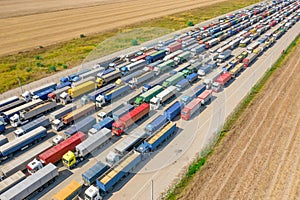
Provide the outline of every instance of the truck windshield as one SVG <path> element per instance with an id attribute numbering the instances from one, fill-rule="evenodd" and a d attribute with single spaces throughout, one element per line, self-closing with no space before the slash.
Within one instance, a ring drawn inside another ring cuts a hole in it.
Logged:
<path id="1" fill-rule="evenodd" d="M 62 159 L 63 163 L 66 163 L 64 164 L 69 165 L 69 161 L 65 159 Z"/>
<path id="2" fill-rule="evenodd" d="M 181 114 L 185 116 L 187 115 L 187 112 L 186 111 L 182 111 Z"/>

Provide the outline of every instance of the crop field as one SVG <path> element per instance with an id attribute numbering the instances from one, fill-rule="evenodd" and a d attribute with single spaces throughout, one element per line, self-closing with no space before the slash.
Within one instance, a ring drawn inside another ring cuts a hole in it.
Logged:
<path id="1" fill-rule="evenodd" d="M 300 150 L 300 101 L 299 97 L 300 81 L 300 59 L 298 55 L 300 54 L 300 43 L 298 38 L 297 45 L 284 63 L 282 67 L 277 70 L 267 82 L 262 90 L 242 115 L 241 117 L 214 152 L 207 160 L 200 172 L 196 174 L 192 182 L 179 198 L 181 199 L 297 199 L 300 195 L 300 166 L 299 162 Z"/>

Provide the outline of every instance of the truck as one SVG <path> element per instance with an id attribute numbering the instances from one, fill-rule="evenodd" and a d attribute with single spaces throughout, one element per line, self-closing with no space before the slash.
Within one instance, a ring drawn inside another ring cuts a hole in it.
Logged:
<path id="1" fill-rule="evenodd" d="M 127 154 L 115 165 L 108 170 L 101 176 L 96 180 L 96 184 L 99 189 L 104 192 L 107 192 L 112 189 L 114 185 L 118 183 L 122 178 L 134 170 L 136 166 L 140 163 L 142 159 L 142 155 L 134 150 L 133 150 Z"/>
<path id="2" fill-rule="evenodd" d="M 186 88 L 190 85 L 189 80 L 184 78 L 185 79 L 183 79 L 176 84 L 177 90 L 177 91 L 181 91 Z"/>
<path id="3" fill-rule="evenodd" d="M 52 195 L 52 200 L 71 200 L 75 198 L 75 197 L 79 195 L 82 189 L 82 185 L 76 181 L 74 180 L 72 180 L 72 181 L 58 192 L 53 196 Z"/>
<path id="4" fill-rule="evenodd" d="M 75 146 L 75 151 L 71 150 L 70 150 L 62 156 L 62 161 L 63 165 L 69 168 L 73 167 L 81 161 L 83 161 L 86 157 L 97 149 L 104 145 L 110 138 L 111 136 L 111 130 L 107 129 L 108 128 L 103 128 L 95 134 L 89 137 L 80 143 Z"/>
<path id="5" fill-rule="evenodd" d="M 143 68 L 145 69 L 141 69 L 132 73 L 130 73 L 127 75 L 122 77 L 115 82 L 117 84 L 130 83 L 128 82 L 135 78 L 140 76 L 148 72 L 149 72 L 149 68 L 145 67 Z"/>
<path id="6" fill-rule="evenodd" d="M 231 73 L 232 77 L 232 78 L 236 77 L 239 72 L 244 68 L 244 63 L 238 63 L 236 66 L 229 71 Z"/>
<path id="7" fill-rule="evenodd" d="M 169 60 L 167 61 L 166 61 L 158 65 L 154 68 L 154 73 L 155 71 L 156 75 L 158 75 L 165 72 L 169 70 L 176 65 L 176 64 L 174 60 Z"/>
<path id="8" fill-rule="evenodd" d="M 249 54 L 245 59 L 244 57 L 243 64 L 244 62 L 244 67 L 249 67 L 252 63 L 258 56 L 257 54 L 253 53 Z"/>
<path id="9" fill-rule="evenodd" d="M 165 124 L 166 124 L 168 120 L 169 121 L 166 115 L 160 115 L 158 116 L 152 121 L 148 124 L 146 125 L 144 131 L 145 129 L 146 134 L 151 135 L 159 129 Z"/>
<path id="10" fill-rule="evenodd" d="M 4 178 L 12 176 L 15 173 L 20 170 L 22 171 L 26 169 L 27 164 L 33 160 L 36 156 L 52 147 L 52 145 L 50 142 L 46 141 L 34 147 L 17 157 L 13 157 L 15 158 L 9 162 L 6 163 L 1 166 L 0 175 L 0 179 L 4 179 Z"/>
<path id="11" fill-rule="evenodd" d="M 92 126 L 96 123 L 96 119 L 92 116 L 88 116 L 77 122 L 66 130 L 64 132 L 65 138 L 68 138 L 73 135 L 77 132 L 79 131 L 84 133 L 88 133 L 88 130 L 92 128 Z"/>
<path id="12" fill-rule="evenodd" d="M 180 114 L 181 111 L 184 106 L 184 104 L 179 101 L 177 101 L 175 102 L 167 108 L 164 112 L 164 116 L 166 116 L 167 120 L 172 121 L 176 116 Z"/>
<path id="13" fill-rule="evenodd" d="M 208 49 L 219 43 L 218 38 L 214 38 L 210 40 L 206 42 L 205 41 L 206 49 Z"/>
<path id="14" fill-rule="evenodd" d="M 147 103 L 143 103 L 128 113 L 123 116 L 118 120 L 113 123 L 112 128 L 112 134 L 119 136 L 128 128 L 133 124 L 147 115 L 149 115 L 148 114 L 150 110 L 150 105 Z"/>
<path id="15" fill-rule="evenodd" d="M 66 94 L 67 92 L 70 88 L 71 87 L 67 86 L 62 88 L 61 88 L 52 92 L 48 94 L 48 99 L 49 99 L 58 103 L 59 101 L 60 103 L 60 95 L 65 92 Z"/>
<path id="16" fill-rule="evenodd" d="M 25 179 L 26 177 L 26 176 L 22 171 L 18 171 L 12 175 L 4 180 L 0 182 L 0 194 L 6 191 L 10 188 L 17 184 L 21 181 Z"/>
<path id="17" fill-rule="evenodd" d="M 170 75 L 168 74 L 163 74 L 163 75 L 155 79 L 149 83 L 144 85 L 142 89 L 143 94 L 145 92 L 146 92 L 152 88 L 158 85 L 159 85 L 165 81 Z"/>
<path id="18" fill-rule="evenodd" d="M 71 85 L 72 83 L 68 81 L 64 82 L 62 82 L 54 88 L 56 89 L 54 90 L 59 90 L 59 89 L 67 87 L 71 87 Z"/>
<path id="19" fill-rule="evenodd" d="M 201 100 L 201 104 L 204 105 L 208 102 L 211 101 L 212 95 L 212 90 L 206 90 L 201 94 L 197 97 L 197 98 Z"/>
<path id="20" fill-rule="evenodd" d="M 146 66 L 146 60 L 142 59 L 140 60 L 139 60 L 135 62 L 129 64 L 120 68 L 120 70 L 123 75 L 128 73 L 129 72 L 133 72 L 138 70 Z"/>
<path id="21" fill-rule="evenodd" d="M 182 48 L 182 44 L 178 42 L 174 42 L 176 43 L 173 43 L 167 46 L 166 51 L 169 53 L 171 53 L 181 49 Z"/>
<path id="22" fill-rule="evenodd" d="M 38 171 L 43 168 L 43 165 L 54 164 L 61 160 L 63 155 L 69 151 L 74 151 L 76 146 L 86 139 L 86 135 L 85 134 L 81 132 L 77 132 L 77 133 L 68 138 L 62 142 L 55 146 L 54 146 L 38 155 L 38 159 L 35 159 L 27 165 L 27 167 L 29 174 L 34 174 Z"/>
<path id="23" fill-rule="evenodd" d="M 4 100 L 0 101 L 0 108 L 10 104 L 19 100 L 19 97 L 15 96 L 8 98 Z"/>
<path id="24" fill-rule="evenodd" d="M 135 107 L 130 104 L 125 104 L 124 106 L 113 113 L 112 114 L 114 120 L 117 121 L 120 117 L 129 112 L 133 110 L 134 108 Z"/>
<path id="25" fill-rule="evenodd" d="M 101 121 L 96 124 L 95 123 L 89 131 L 88 130 L 88 135 L 91 136 L 93 135 L 102 129 L 105 128 L 111 129 L 112 125 L 115 120 L 114 119 L 110 117 L 107 117 L 105 118 Z"/>
<path id="26" fill-rule="evenodd" d="M 56 166 L 50 163 L 40 170 L 34 174 L 28 177 L 11 188 L 7 190 L 7 191 L 0 195 L 0 199 L 3 200 L 18 200 L 27 198 L 29 199 L 33 198 L 30 196 L 38 191 L 42 191 L 42 189 L 48 187 L 51 182 L 58 177 L 59 174 L 58 169 Z"/>
<path id="27" fill-rule="evenodd" d="M 100 161 L 98 162 L 86 171 L 83 174 L 82 172 L 82 176 L 83 184 L 86 186 L 91 186 L 94 182 L 95 184 L 96 179 L 102 175 L 103 173 L 109 169 L 109 166 L 105 164 Z"/>
<path id="28" fill-rule="evenodd" d="M 96 107 L 100 108 L 108 104 L 109 103 L 111 103 L 111 101 L 116 99 L 128 92 L 130 91 L 130 86 L 126 84 L 127 85 L 118 86 L 120 87 L 115 88 L 112 90 L 108 92 L 98 96 L 96 99 Z"/>
<path id="29" fill-rule="evenodd" d="M 5 105 L 1 107 L 0 108 L 0 114 L 2 114 L 7 111 L 11 110 L 22 105 L 26 103 L 27 102 L 23 99 L 19 99 L 19 100 L 13 102 L 9 104 Z"/>
<path id="30" fill-rule="evenodd" d="M 200 77 L 204 76 L 212 70 L 212 66 L 210 65 L 205 65 L 199 69 L 198 72 L 197 72 Z"/>
<path id="31" fill-rule="evenodd" d="M 47 131 L 46 128 L 42 127 L 39 127 L 35 129 L 22 136 L 11 141 L 1 146 L 0 147 L 0 162 L 3 160 L 7 159 L 9 157 L 13 156 L 17 151 L 22 150 L 26 148 L 31 144 L 42 139 L 43 138 L 47 135 Z"/>
<path id="32" fill-rule="evenodd" d="M 184 51 L 180 49 L 181 50 L 178 50 L 165 56 L 163 59 L 164 62 L 174 58 L 178 55 L 184 52 Z"/>
<path id="33" fill-rule="evenodd" d="M 49 88 L 49 89 L 42 91 L 33 96 L 32 99 L 42 99 L 44 101 L 48 99 L 48 94 L 52 93 L 54 90 L 53 88 Z"/>
<path id="34" fill-rule="evenodd" d="M 190 102 L 196 97 L 200 95 L 200 94 L 206 90 L 206 86 L 204 84 L 200 84 L 198 85 L 194 88 L 191 89 L 187 94 L 183 95 L 180 101 L 185 105 L 186 105 Z"/>
<path id="35" fill-rule="evenodd" d="M 195 82 L 198 78 L 198 74 L 196 73 L 193 73 L 189 74 L 187 77 L 186 75 L 186 79 L 187 79 L 189 83 L 191 83 Z"/>
<path id="36" fill-rule="evenodd" d="M 102 94 L 110 91 L 117 86 L 114 84 L 109 84 L 99 89 L 92 92 L 87 95 L 90 100 L 94 102 L 96 102 L 96 98 L 100 95 L 102 95 Z"/>
<path id="37" fill-rule="evenodd" d="M 219 54 L 218 58 L 218 62 L 221 63 L 228 59 L 231 55 L 232 51 L 228 49 L 223 52 Z"/>
<path id="38" fill-rule="evenodd" d="M 177 126 L 176 128 L 176 123 L 172 122 L 168 122 L 167 124 L 150 136 L 145 140 L 144 141 L 137 149 L 140 153 L 144 153 L 153 151 L 157 148 L 173 134 L 176 132 Z"/>
<path id="39" fill-rule="evenodd" d="M 202 100 L 197 98 L 194 99 L 190 102 L 181 110 L 181 115 L 180 113 L 181 119 L 188 121 L 193 115 L 194 113 L 195 115 L 196 111 L 198 111 L 201 105 Z"/>
<path id="40" fill-rule="evenodd" d="M 4 145 L 4 144 L 8 143 L 8 140 L 6 136 L 2 135 L 0 135 L 0 146 Z"/>
<path id="41" fill-rule="evenodd" d="M 49 114 L 49 118 L 50 122 L 51 122 L 58 119 L 59 120 L 64 116 L 76 109 L 76 105 L 74 104 L 71 104 L 67 105 Z"/>
<path id="42" fill-rule="evenodd" d="M 161 105 L 163 105 L 170 99 L 176 95 L 177 91 L 177 90 L 176 86 L 170 86 L 158 94 L 150 100 L 150 108 L 151 110 L 155 110 L 159 109 Z"/>
<path id="43" fill-rule="evenodd" d="M 180 54 L 174 58 L 174 60 L 176 64 L 177 65 L 182 63 L 187 62 L 187 60 L 191 58 L 192 54 L 188 51 L 185 52 L 181 53 L 183 54 Z"/>
<path id="44" fill-rule="evenodd" d="M 116 163 L 129 152 L 136 147 L 138 147 L 143 140 L 147 137 L 147 134 L 145 132 L 141 131 L 135 131 L 135 132 L 129 135 L 125 138 L 116 144 L 116 145 L 113 150 L 108 153 L 105 159 L 106 163 L 111 167 L 112 166 Z"/>
<path id="45" fill-rule="evenodd" d="M 122 75 L 121 71 L 117 70 L 116 70 L 104 75 L 100 76 L 102 77 L 97 77 L 96 81 L 97 85 L 98 89 L 99 88 L 118 79 L 122 77 Z M 128 63 L 127 63 L 122 66 L 127 66 L 125 65 L 130 63 Z"/>
<path id="46" fill-rule="evenodd" d="M 84 199 L 97 200 L 101 200 L 103 199 L 100 194 L 99 188 L 93 185 L 92 185 L 87 189 L 85 190 L 84 195 Z"/>
<path id="47" fill-rule="evenodd" d="M 1 120 L 0 121 L 0 134 L 5 132 L 6 128 L 5 124 L 6 126 L 6 124 L 4 120 L 5 119 Z M 1 117 L 1 116 L 0 115 L 0 117 Z"/>
<path id="48" fill-rule="evenodd" d="M 65 105 L 70 102 L 72 102 L 72 100 L 82 95 L 95 89 L 95 83 L 92 81 L 88 81 L 84 83 L 75 87 L 69 89 L 68 92 L 69 93 L 63 92 L 60 96 L 60 102 L 64 105 Z"/>
<path id="49" fill-rule="evenodd" d="M 219 92 L 220 90 L 232 77 L 231 73 L 227 72 L 225 72 L 219 76 L 212 85 L 212 88 L 213 92 Z"/>
<path id="50" fill-rule="evenodd" d="M 155 73 L 154 71 L 150 71 L 146 73 L 141 75 L 141 76 L 136 77 L 129 81 L 128 83 L 131 88 L 131 89 L 135 89 L 136 88 L 147 81 L 155 77 Z"/>
<path id="51" fill-rule="evenodd" d="M 27 102 L 31 100 L 33 96 L 38 95 L 36 94 L 43 92 L 41 91 L 45 91 L 51 88 L 52 88 L 54 91 L 57 85 L 56 83 L 52 82 L 47 84 L 46 84 L 34 89 L 30 90 L 31 91 L 26 91 L 22 94 L 22 98 Z"/>
<path id="52" fill-rule="evenodd" d="M 40 126 L 47 127 L 51 124 L 50 123 L 49 119 L 45 116 L 42 116 L 22 126 L 16 130 L 14 132 L 15 136 L 18 137 L 19 137 L 34 129 L 38 128 Z"/>
<path id="53" fill-rule="evenodd" d="M 170 86 L 175 85 L 180 81 L 185 78 L 184 73 L 182 72 L 177 72 L 177 73 L 164 81 L 162 85 L 165 89 L 166 88 Z"/>
<path id="54" fill-rule="evenodd" d="M 206 44 L 200 44 L 199 46 L 192 49 L 191 48 L 191 53 L 195 56 L 199 54 L 200 54 L 206 50 Z"/>
<path id="55" fill-rule="evenodd" d="M 149 64 L 155 62 L 164 58 L 166 54 L 166 51 L 165 50 L 161 50 L 159 51 L 154 53 L 149 55 L 149 56 L 146 57 L 147 64 Z"/>
<path id="56" fill-rule="evenodd" d="M 13 127 L 17 127 L 26 123 L 33 119 L 46 113 L 55 109 L 56 109 L 57 105 L 57 103 L 52 101 L 47 101 L 40 104 L 35 107 L 31 108 L 27 110 L 21 110 L 19 113 L 21 114 L 16 114 L 10 118 L 10 122 Z"/>
<path id="57" fill-rule="evenodd" d="M 136 98 L 134 104 L 136 105 L 140 105 L 144 102 L 149 103 L 152 98 L 158 94 L 163 91 L 163 87 L 159 85 L 157 85 L 155 86 L 146 92 L 141 94 L 141 95 Z"/>

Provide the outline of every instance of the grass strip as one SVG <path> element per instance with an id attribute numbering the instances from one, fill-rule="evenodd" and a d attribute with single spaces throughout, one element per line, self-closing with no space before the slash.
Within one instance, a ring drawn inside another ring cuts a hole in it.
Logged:
<path id="1" fill-rule="evenodd" d="M 266 83 L 270 80 L 271 76 L 283 65 L 297 45 L 300 45 L 300 33 L 296 38 L 288 47 L 285 51 L 264 75 L 252 88 L 247 96 L 245 97 L 226 121 L 221 131 L 217 135 L 217 136 L 210 145 L 203 150 L 199 156 L 193 162 L 188 168 L 187 172 L 171 190 L 166 194 L 165 199 L 168 200 L 175 200 L 180 195 L 193 179 L 194 175 L 201 170 L 201 168 L 205 163 L 209 156 L 213 154 L 215 147 L 216 149 L 222 140 L 238 121 L 244 112 L 258 96 L 258 94 L 262 92 Z"/>
<path id="2" fill-rule="evenodd" d="M 228 0 L 223 2 L 178 13 L 138 23 L 117 29 L 88 36 L 82 34 L 75 39 L 46 47 L 41 47 L 31 51 L 21 52 L 17 54 L 0 57 L 0 93 L 18 87 L 18 77 L 20 78 L 22 85 L 35 81 L 59 71 L 76 66 L 85 61 L 92 54 L 96 54 L 98 58 L 134 45 L 133 40 L 140 44 L 144 42 L 186 27 L 191 22 L 195 24 L 250 5 L 259 2 L 259 0 Z"/>

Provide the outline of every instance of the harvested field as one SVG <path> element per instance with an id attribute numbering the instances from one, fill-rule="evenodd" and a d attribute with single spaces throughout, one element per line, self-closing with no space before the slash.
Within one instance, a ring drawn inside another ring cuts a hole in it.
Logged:
<path id="1" fill-rule="evenodd" d="M 17 0 L 9 1 L 5 0 L 0 2 L 0 43 L 2 55 L 11 54 L 19 51 L 45 46 L 79 37 L 81 33 L 87 35 L 108 30 L 117 28 L 134 23 L 175 13 L 195 8 L 209 5 L 224 1 L 225 0 L 216 0 L 212 1 L 206 0 L 188 0 L 184 1 L 174 0 L 155 0 L 150 2 L 145 0 L 134 0 L 112 1 L 103 0 L 101 1 L 90 0 L 86 1 L 78 0 L 73 2 L 69 1 L 53 1 L 49 0 L 43 1 L 32 0 L 22 1 Z M 21 16 L 15 16 L 15 13 L 21 13 Z"/>
<path id="2" fill-rule="evenodd" d="M 298 55 L 300 54 L 300 47 L 299 43 L 283 66 L 277 70 L 266 84 L 263 91 L 259 94 L 252 104 L 246 109 L 237 123 L 209 158 L 199 173 L 195 175 L 194 179 L 187 189 L 185 190 L 180 199 L 299 199 L 300 195 L 300 162 L 300 96 L 300 59 Z"/>

